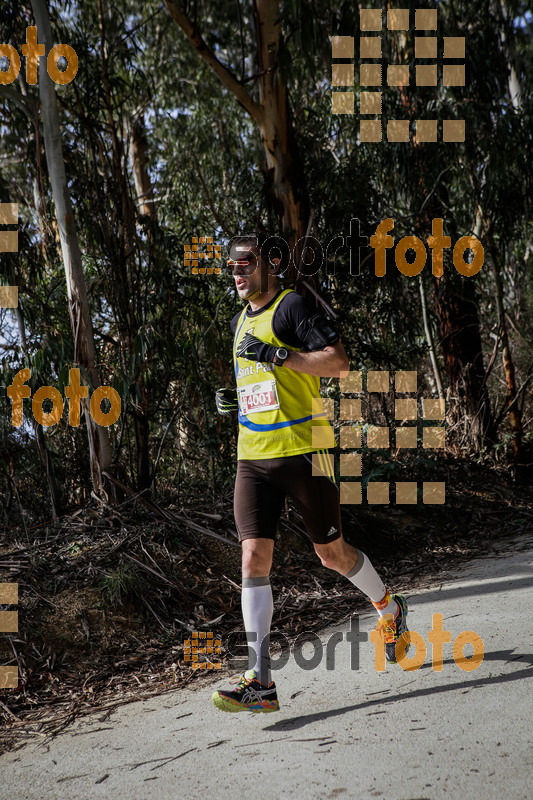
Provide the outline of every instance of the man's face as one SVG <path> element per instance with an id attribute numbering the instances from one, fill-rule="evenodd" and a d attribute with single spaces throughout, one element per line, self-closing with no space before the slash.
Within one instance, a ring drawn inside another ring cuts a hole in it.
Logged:
<path id="1" fill-rule="evenodd" d="M 240 262 L 233 265 L 232 270 L 236 288 L 238 294 L 241 299 L 246 300 L 252 299 L 260 293 L 261 276 L 260 261 L 260 257 L 252 242 L 244 242 L 232 246 L 230 252 L 230 258 L 235 262 Z"/>

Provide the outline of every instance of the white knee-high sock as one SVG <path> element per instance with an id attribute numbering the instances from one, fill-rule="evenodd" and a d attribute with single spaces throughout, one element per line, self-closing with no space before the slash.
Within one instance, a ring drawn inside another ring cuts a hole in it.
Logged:
<path id="1" fill-rule="evenodd" d="M 261 577 L 243 578 L 242 583 L 241 604 L 245 630 L 247 634 L 255 634 L 257 640 L 253 641 L 248 640 L 248 645 L 251 649 L 248 668 L 256 670 L 259 682 L 266 686 L 271 683 L 269 644 L 271 622 L 273 614 L 273 597 L 269 577 Z"/>
<path id="2" fill-rule="evenodd" d="M 378 612 L 380 616 L 390 613 L 395 616 L 398 611 L 398 605 L 391 597 L 390 593 L 372 565 L 369 558 L 359 550 L 357 550 L 358 559 L 355 565 L 346 576 L 360 591 L 367 595 Z"/>

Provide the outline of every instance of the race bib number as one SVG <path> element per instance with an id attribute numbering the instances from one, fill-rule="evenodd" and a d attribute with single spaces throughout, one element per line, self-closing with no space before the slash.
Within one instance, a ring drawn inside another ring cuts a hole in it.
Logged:
<path id="1" fill-rule="evenodd" d="M 255 384 L 251 384 L 239 388 L 239 404 L 242 415 L 246 415 L 258 412 L 278 409 L 280 407 L 277 393 L 276 380 L 267 380 Z"/>

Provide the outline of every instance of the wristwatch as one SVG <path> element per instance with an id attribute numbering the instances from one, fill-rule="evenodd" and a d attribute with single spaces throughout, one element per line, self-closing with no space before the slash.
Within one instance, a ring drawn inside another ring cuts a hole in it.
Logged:
<path id="1" fill-rule="evenodd" d="M 275 357 L 276 359 L 275 364 L 279 366 L 283 365 L 289 354 L 288 349 L 281 347 L 276 350 Z"/>

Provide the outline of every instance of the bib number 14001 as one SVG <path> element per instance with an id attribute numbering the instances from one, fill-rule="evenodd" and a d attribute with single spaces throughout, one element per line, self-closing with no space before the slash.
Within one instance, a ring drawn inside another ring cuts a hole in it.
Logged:
<path id="1" fill-rule="evenodd" d="M 278 409 L 280 407 L 277 393 L 276 380 L 268 380 L 255 384 L 251 384 L 239 388 L 239 404 L 242 415 L 247 415 L 253 413 Z"/>

